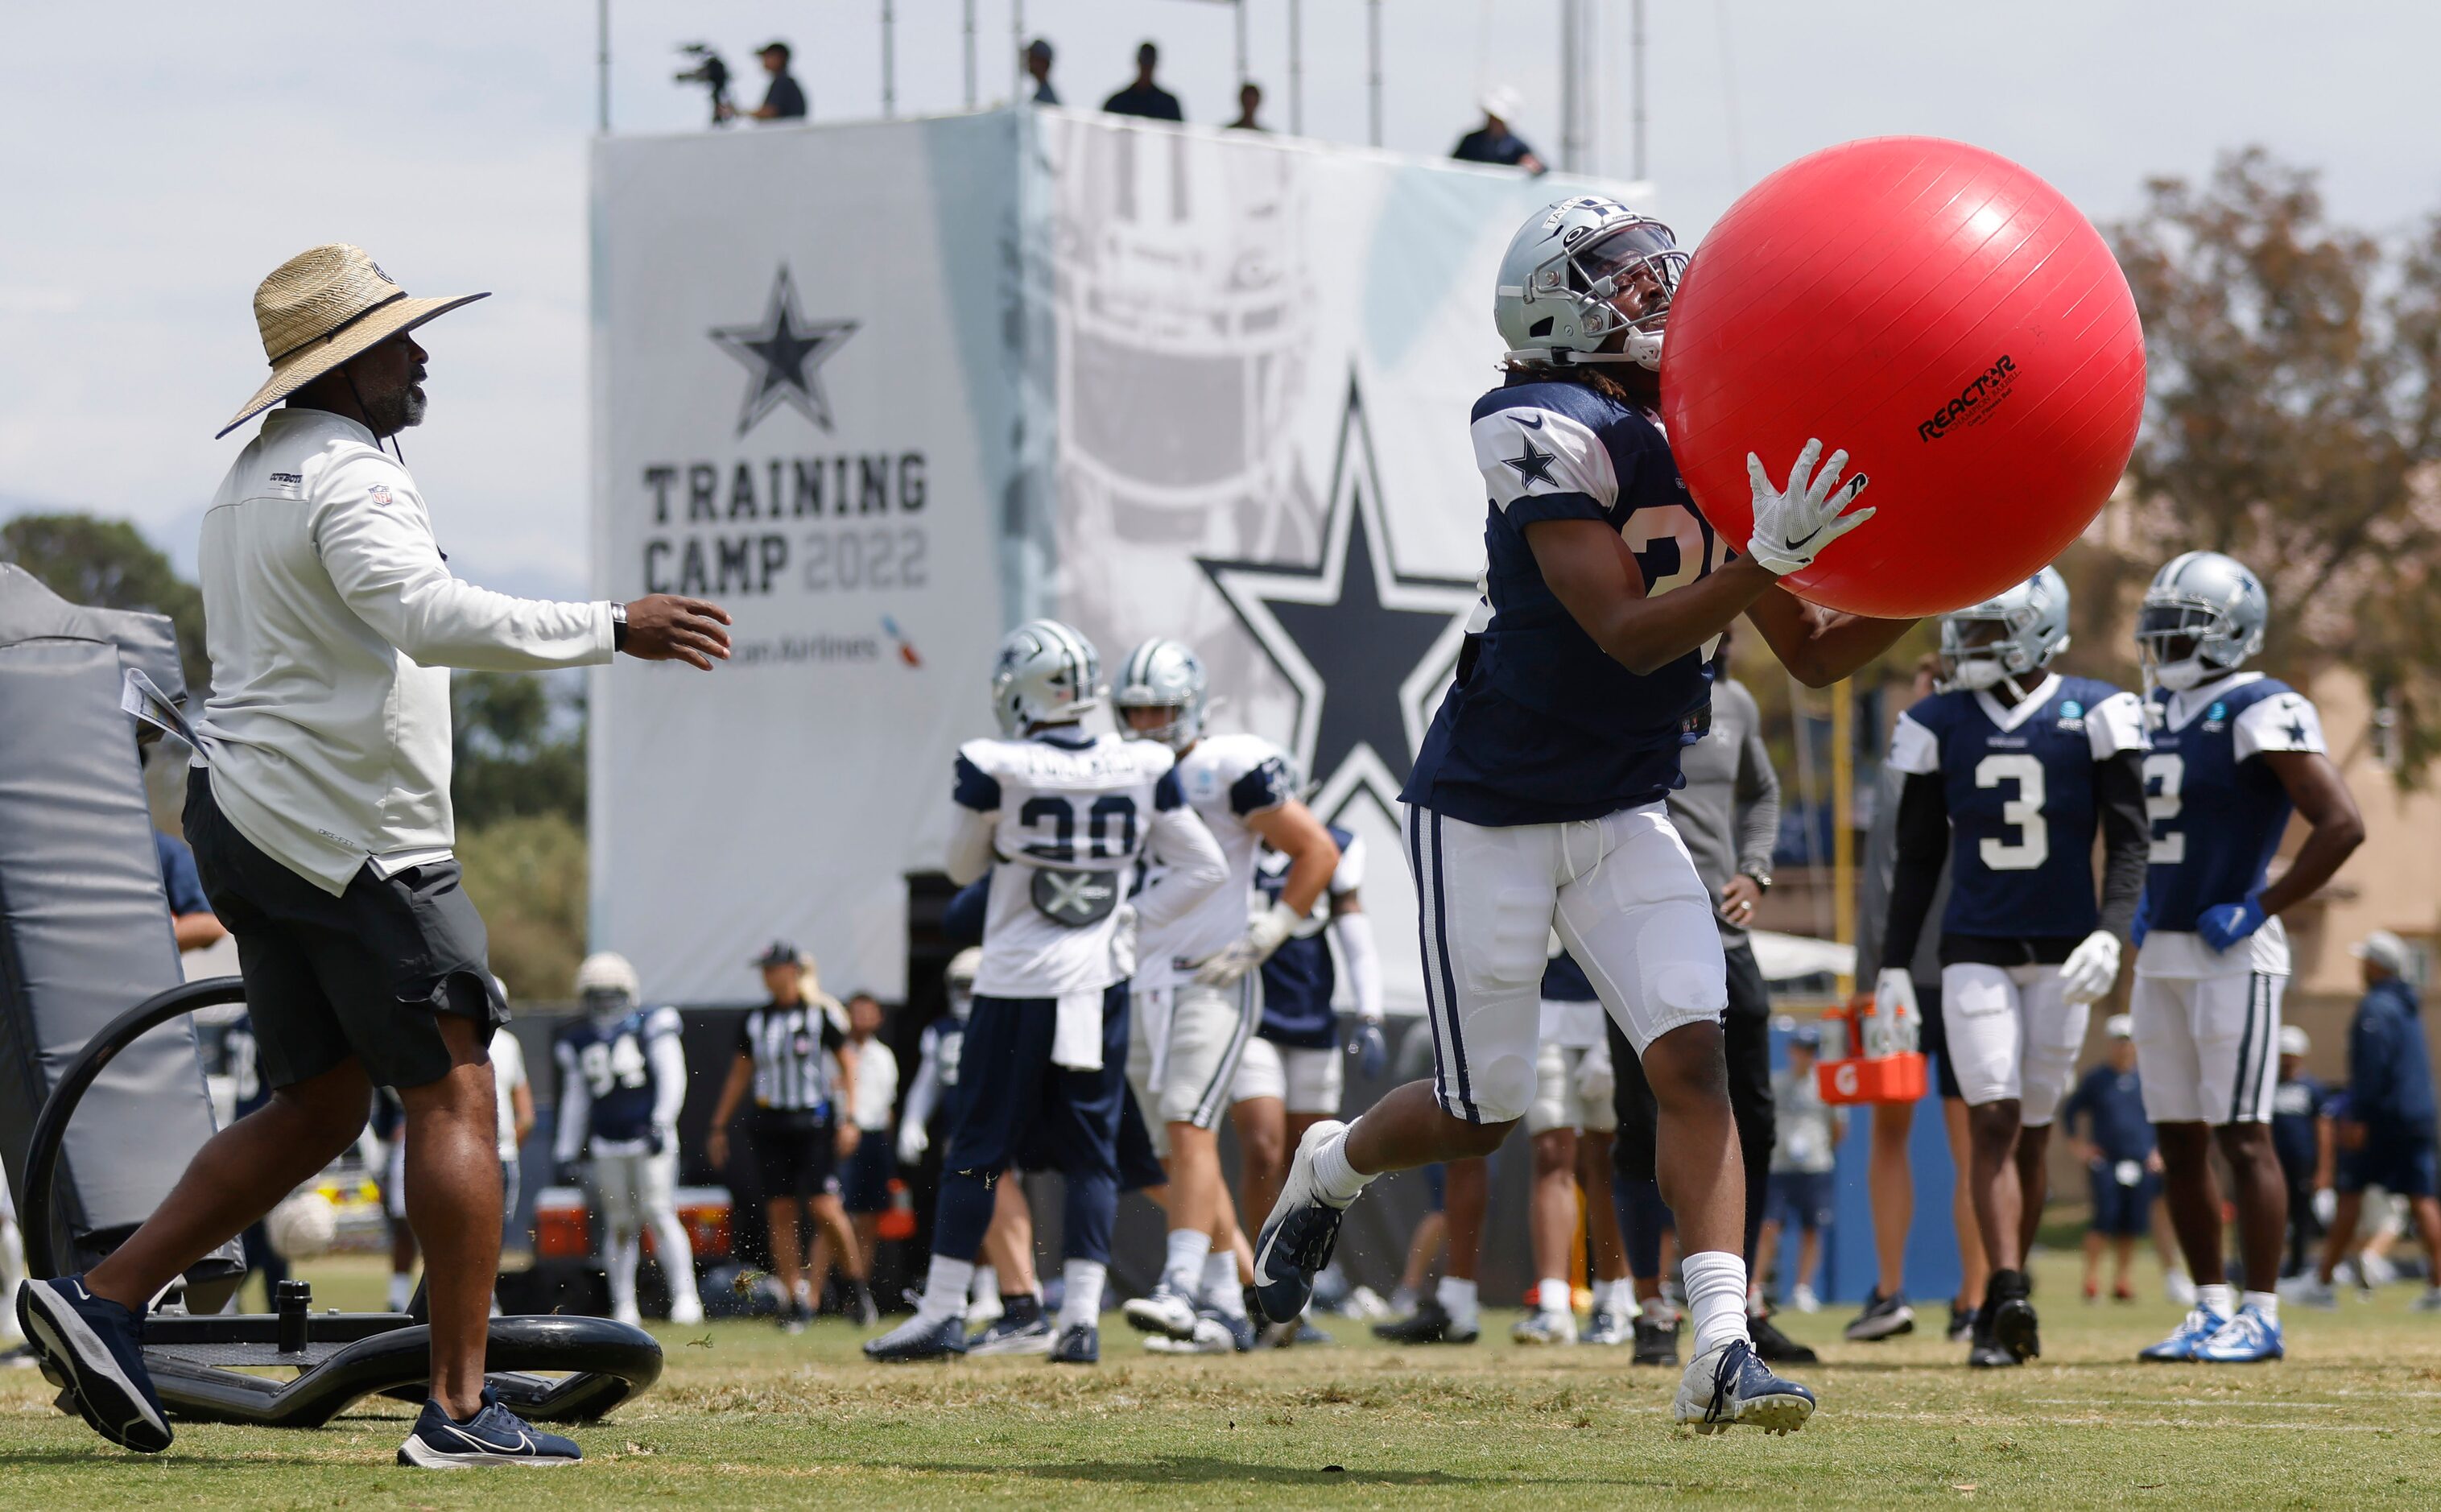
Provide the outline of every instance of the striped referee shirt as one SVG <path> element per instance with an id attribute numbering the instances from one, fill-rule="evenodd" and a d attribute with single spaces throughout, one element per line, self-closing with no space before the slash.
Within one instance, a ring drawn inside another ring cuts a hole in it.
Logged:
<path id="1" fill-rule="evenodd" d="M 823 1008 L 811 1003 L 780 1004 L 775 1002 L 749 1012 L 741 1026 L 736 1052 L 749 1057 L 753 1067 L 752 1096 L 756 1107 L 794 1111 L 821 1111 L 828 1107 L 833 1092 L 827 1053 L 845 1043 L 845 1036 Z"/>

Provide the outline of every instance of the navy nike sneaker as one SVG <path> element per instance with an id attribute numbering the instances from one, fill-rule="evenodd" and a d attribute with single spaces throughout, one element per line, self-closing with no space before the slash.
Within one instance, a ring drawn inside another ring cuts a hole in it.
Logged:
<path id="1" fill-rule="evenodd" d="M 1005 1309 L 1001 1317 L 969 1337 L 967 1353 L 973 1356 L 1017 1355 L 1043 1355 L 1051 1351 L 1057 1333 L 1052 1320 L 1036 1304 L 1021 1312 L 1017 1309 Z"/>
<path id="2" fill-rule="evenodd" d="M 438 1402 L 428 1398 L 413 1431 L 397 1452 L 396 1462 L 403 1466 L 439 1469 L 504 1466 L 511 1467 L 565 1466 L 582 1461 L 581 1448 L 569 1438 L 536 1430 L 500 1405 L 494 1390 L 486 1386 L 478 1413 L 466 1422 L 454 1421 Z"/>
<path id="3" fill-rule="evenodd" d="M 1093 1324 L 1070 1323 L 1062 1328 L 1047 1357 L 1052 1363 L 1098 1364 L 1098 1327 Z"/>
<path id="4" fill-rule="evenodd" d="M 1696 1356 L 1687 1368 L 1673 1404 L 1674 1419 L 1704 1434 L 1717 1433 L 1734 1426 L 1755 1426 L 1779 1435 L 1800 1430 L 1817 1406 L 1809 1389 L 1777 1377 L 1755 1355 L 1747 1340 L 1736 1339 Z"/>
<path id="5" fill-rule="evenodd" d="M 30 1346 L 89 1426 L 111 1442 L 139 1452 L 158 1453 L 170 1447 L 174 1436 L 141 1356 L 141 1317 L 118 1303 L 90 1294 L 80 1276 L 24 1283 L 18 1292 L 16 1315 Z"/>
<path id="6" fill-rule="evenodd" d="M 1300 1139 L 1281 1194 L 1258 1235 L 1252 1289 L 1261 1322 L 1287 1322 L 1299 1318 L 1311 1301 L 1314 1277 L 1329 1263 L 1346 1207 L 1325 1199 L 1315 1183 L 1312 1169 L 1313 1154 L 1321 1143 L 1343 1133 L 1347 1125 L 1336 1120 L 1323 1120 L 1311 1126 Z"/>
<path id="7" fill-rule="evenodd" d="M 864 1355 L 877 1362 L 908 1362 L 963 1357 L 969 1346 L 961 1313 L 930 1321 L 920 1315 L 862 1344 Z"/>

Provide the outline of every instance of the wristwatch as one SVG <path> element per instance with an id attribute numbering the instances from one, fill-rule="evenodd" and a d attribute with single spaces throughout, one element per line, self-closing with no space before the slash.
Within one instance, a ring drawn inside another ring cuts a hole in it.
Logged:
<path id="1" fill-rule="evenodd" d="M 613 601 L 609 605 L 609 613 L 612 624 L 614 654 L 624 650 L 629 632 L 626 605 Z"/>
<path id="2" fill-rule="evenodd" d="M 1767 894 L 1774 883 L 1770 872 L 1745 868 L 1742 873 L 1756 884 L 1760 891 Z"/>

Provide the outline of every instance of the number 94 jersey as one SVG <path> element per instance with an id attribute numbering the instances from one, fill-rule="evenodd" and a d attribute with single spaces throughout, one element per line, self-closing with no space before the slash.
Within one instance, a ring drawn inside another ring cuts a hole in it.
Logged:
<path id="1" fill-rule="evenodd" d="M 2012 709 L 1988 691 L 1951 690 L 1922 700 L 1900 717 L 1891 736 L 1890 764 L 1899 772 L 1940 776 L 1951 826 L 1951 895 L 1942 925 L 1944 935 L 2009 939 L 2081 939 L 2099 924 L 2092 858 L 2098 818 L 2094 776 L 2096 765 L 2144 746 L 2142 706 L 2134 695 L 2099 681 L 2052 674 Z"/>
<path id="2" fill-rule="evenodd" d="M 1143 855 L 1155 813 L 1184 806 L 1170 750 L 1158 744 L 1061 727 L 1023 739 L 979 739 L 963 744 L 954 765 L 953 800 L 961 808 L 990 817 L 993 853 L 976 990 L 979 996 L 1033 999 L 1105 988 L 1129 974 L 1113 952 L 1116 907 L 1123 902 L 1130 868 Z"/>
<path id="3" fill-rule="evenodd" d="M 641 1008 L 606 1025 L 582 1016 L 562 1032 L 553 1048 L 563 1085 L 582 1081 L 587 1096 L 588 1133 L 595 1155 L 642 1147 L 651 1133 L 657 1095 L 656 1073 L 647 1046 L 656 1038 L 681 1035 L 681 1019 L 672 1007 Z"/>

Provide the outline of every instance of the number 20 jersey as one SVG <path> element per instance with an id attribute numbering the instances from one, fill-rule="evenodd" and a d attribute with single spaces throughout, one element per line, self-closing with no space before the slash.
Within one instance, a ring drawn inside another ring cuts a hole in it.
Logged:
<path id="1" fill-rule="evenodd" d="M 2143 747 L 2142 707 L 2134 695 L 2096 680 L 2052 674 L 2013 709 L 1987 691 L 1956 690 L 1933 694 L 1903 713 L 1892 732 L 1890 763 L 1902 773 L 1940 776 L 1952 833 L 1950 899 L 1942 923 L 1943 935 L 2002 939 L 2082 939 L 2100 922 L 2091 859 L 2097 824 L 2094 765 Z"/>
<path id="2" fill-rule="evenodd" d="M 1492 618 L 1481 630 L 1472 675 L 1447 694 L 1428 732 L 1401 798 L 1478 826 L 1508 826 L 1589 819 L 1658 800 L 1680 783 L 1680 750 L 1700 736 L 1710 695 L 1709 646 L 1690 653 L 1649 675 L 1633 674 L 1602 651 L 1548 588 L 1525 534 L 1532 523 L 1572 519 L 1597 520 L 1618 531 L 1638 564 L 1651 597 L 1703 578 L 1728 559 L 1727 546 L 1695 509 L 1654 418 L 1581 385 L 1565 381 L 1517 384 L 1486 393 L 1475 405 L 1470 431 L 1488 495 L 1485 592 Z"/>
<path id="3" fill-rule="evenodd" d="M 1033 999 L 1106 988 L 1124 975 L 1113 954 L 1115 904 L 1131 868 L 1144 853 L 1152 815 L 1184 804 L 1166 746 L 1060 727 L 1025 739 L 978 739 L 963 745 L 954 765 L 953 801 L 969 810 L 993 816 L 994 847 L 976 992 L 981 997 Z M 1063 884 L 1111 889 L 1112 905 L 1090 922 L 1073 925 L 1045 913 L 1036 902 L 1036 873 L 1047 870 L 1062 874 Z"/>

